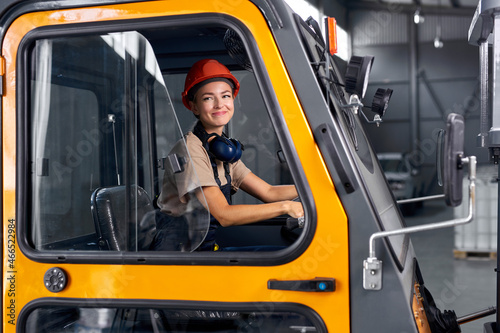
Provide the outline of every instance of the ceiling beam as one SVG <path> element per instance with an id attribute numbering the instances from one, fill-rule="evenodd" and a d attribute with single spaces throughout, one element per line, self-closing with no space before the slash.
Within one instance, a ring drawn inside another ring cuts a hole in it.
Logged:
<path id="1" fill-rule="evenodd" d="M 402 13 L 413 13 L 417 7 L 416 3 L 411 5 L 385 1 L 380 1 L 376 2 L 364 0 L 357 1 L 347 0 L 342 2 L 347 11 L 356 10 L 381 10 L 392 11 Z M 424 14 L 433 15 L 467 16 L 469 16 L 472 20 L 476 7 L 466 7 L 462 6 L 456 7 L 433 6 L 427 5 L 419 5 Z M 414 3 L 420 2 L 420 0 L 414 0 Z M 455 0 L 451 0 L 455 2 Z"/>

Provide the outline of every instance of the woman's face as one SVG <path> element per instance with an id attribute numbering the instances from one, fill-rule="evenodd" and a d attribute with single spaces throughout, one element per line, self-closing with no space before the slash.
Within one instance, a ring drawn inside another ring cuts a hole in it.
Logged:
<path id="1" fill-rule="evenodd" d="M 195 94 L 194 101 L 190 102 L 192 112 L 199 117 L 207 133 L 216 133 L 221 134 L 224 126 L 230 121 L 234 113 L 234 101 L 232 89 L 228 83 L 221 81 L 215 81 L 204 85 Z"/>

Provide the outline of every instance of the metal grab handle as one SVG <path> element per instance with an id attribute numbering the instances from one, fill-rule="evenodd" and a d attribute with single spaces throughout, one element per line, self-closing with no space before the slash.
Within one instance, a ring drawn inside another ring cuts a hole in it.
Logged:
<path id="1" fill-rule="evenodd" d="M 476 169 L 476 156 L 470 156 L 470 157 L 462 159 L 462 163 L 469 163 L 469 211 L 467 216 L 465 217 L 442 222 L 433 223 L 420 226 L 409 227 L 395 230 L 383 231 L 372 234 L 369 240 L 369 256 L 363 263 L 363 287 L 367 290 L 380 290 L 382 287 L 382 261 L 376 258 L 375 249 L 375 239 L 392 236 L 432 230 L 457 226 L 466 224 L 472 221 L 475 215 L 476 206 L 475 203 L 475 191 Z"/>
<path id="2" fill-rule="evenodd" d="M 472 156 L 463 159 L 469 163 L 469 209 L 468 216 L 462 218 L 419 226 L 409 227 L 396 230 L 378 232 L 373 234 L 370 238 L 369 252 L 371 257 L 375 257 L 374 243 L 375 239 L 396 235 L 399 235 L 432 230 L 444 228 L 457 226 L 469 223 L 475 215 L 475 190 L 476 168 L 476 156 Z"/>

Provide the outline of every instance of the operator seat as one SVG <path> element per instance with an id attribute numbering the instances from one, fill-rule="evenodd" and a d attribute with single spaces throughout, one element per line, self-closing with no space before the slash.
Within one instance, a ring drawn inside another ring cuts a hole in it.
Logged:
<path id="1" fill-rule="evenodd" d="M 104 187 L 97 188 L 91 195 L 91 209 L 98 239 L 98 245 L 101 250 L 124 251 L 136 251 L 135 243 L 137 243 L 137 251 L 148 250 L 156 231 L 155 216 L 155 211 L 152 202 L 144 189 L 139 186 L 132 186 L 118 185 L 120 186 Z M 128 242 L 129 238 L 132 242 Z"/>

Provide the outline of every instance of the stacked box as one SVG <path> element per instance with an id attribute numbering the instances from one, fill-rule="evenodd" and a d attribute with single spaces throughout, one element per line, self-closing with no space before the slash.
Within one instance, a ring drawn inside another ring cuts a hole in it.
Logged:
<path id="1" fill-rule="evenodd" d="M 471 254 L 478 253 L 491 254 L 497 252 L 497 201 L 498 195 L 497 166 L 478 166 L 477 170 L 476 185 L 476 214 L 473 221 L 465 225 L 455 227 L 455 235 L 454 240 L 455 254 L 459 251 L 464 256 Z M 463 182 L 463 192 L 464 196 L 462 204 L 454 209 L 454 218 L 465 217 L 468 213 L 468 193 L 469 181 L 466 175 Z"/>

